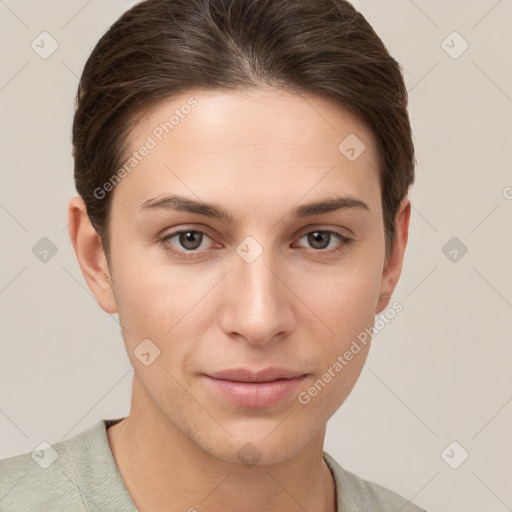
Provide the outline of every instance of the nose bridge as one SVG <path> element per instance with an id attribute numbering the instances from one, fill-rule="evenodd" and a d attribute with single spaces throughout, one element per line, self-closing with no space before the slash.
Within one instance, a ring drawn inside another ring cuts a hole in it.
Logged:
<path id="1" fill-rule="evenodd" d="M 270 249 L 267 249 L 254 261 L 250 263 L 242 259 L 238 264 L 238 272 L 242 279 L 248 286 L 242 296 L 249 297 L 251 306 L 265 306 L 276 300 L 279 293 L 277 286 L 277 279 L 275 270 L 271 272 L 275 259 L 272 255 Z"/>
<path id="2" fill-rule="evenodd" d="M 279 276 L 278 263 L 268 239 L 265 244 L 252 237 L 247 237 L 236 249 L 233 272 L 230 272 L 230 281 L 228 302 L 226 306 L 231 314 L 227 316 L 229 324 L 224 326 L 232 332 L 237 332 L 253 343 L 263 343 L 271 339 L 274 335 L 286 330 L 290 327 L 290 314 L 287 291 Z"/>
<path id="3" fill-rule="evenodd" d="M 275 257 L 272 253 L 272 249 L 268 243 L 265 247 L 261 244 L 253 239 L 242 243 L 236 250 L 240 257 L 235 266 L 237 276 L 242 284 L 242 289 L 238 290 L 240 294 L 239 299 L 252 313 L 256 314 L 266 308 L 270 309 L 273 302 L 278 300 L 279 293 L 276 274 L 270 270 L 275 264 Z M 249 248 L 247 253 L 242 252 Z"/>

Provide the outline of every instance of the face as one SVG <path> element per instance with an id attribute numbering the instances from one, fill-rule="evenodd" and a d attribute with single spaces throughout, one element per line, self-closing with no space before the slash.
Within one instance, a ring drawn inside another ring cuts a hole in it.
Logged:
<path id="1" fill-rule="evenodd" d="M 115 187 L 111 213 L 111 280 L 127 351 L 135 371 L 134 388 L 139 409 L 151 410 L 206 452 L 221 460 L 236 462 L 250 442 L 256 447 L 260 463 L 270 464 L 293 456 L 325 431 L 326 422 L 351 392 L 366 359 L 370 342 L 353 344 L 386 305 L 395 282 L 382 278 L 385 261 L 384 228 L 375 144 L 370 131 L 345 111 L 316 96 L 302 97 L 274 89 L 256 89 L 239 92 L 195 91 L 162 103 L 136 123 L 129 137 L 130 153 L 137 150 L 136 163 Z M 257 371 L 276 366 L 303 377 L 264 384 L 234 384 L 210 375 L 226 370 L 245 368 L 249 373 L 230 380 L 273 380 L 282 374 L 257 375 Z M 350 135 L 350 147 L 337 147 Z"/>

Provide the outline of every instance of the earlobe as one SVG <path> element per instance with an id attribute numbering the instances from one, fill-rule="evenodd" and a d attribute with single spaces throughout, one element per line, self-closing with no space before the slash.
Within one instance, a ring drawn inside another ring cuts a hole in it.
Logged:
<path id="1" fill-rule="evenodd" d="M 103 310 L 109 313 L 117 313 L 117 307 L 111 283 L 111 279 L 106 257 L 99 237 L 87 216 L 85 204 L 81 197 L 77 196 L 70 199 L 68 206 L 68 226 L 70 238 L 79 264 L 89 288 Z"/>
<path id="2" fill-rule="evenodd" d="M 376 307 L 375 314 L 379 314 L 388 306 L 393 292 L 401 274 L 405 250 L 407 245 L 410 214 L 411 205 L 409 199 L 405 197 L 400 206 L 399 211 L 395 219 L 395 232 L 394 243 L 382 273 L 380 291 L 378 302 Z"/>

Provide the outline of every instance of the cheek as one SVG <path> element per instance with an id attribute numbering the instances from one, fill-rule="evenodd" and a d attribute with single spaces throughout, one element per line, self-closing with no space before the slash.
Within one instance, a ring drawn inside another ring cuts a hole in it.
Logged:
<path id="1" fill-rule="evenodd" d="M 202 305 L 198 300 L 208 292 L 202 290 L 201 286 L 191 282 L 190 272 L 185 273 L 169 266 L 142 269 L 135 266 L 126 266 L 119 269 L 118 275 L 121 283 L 118 290 L 122 301 L 118 308 L 120 322 L 124 329 L 123 336 L 128 356 L 135 371 L 149 394 L 157 401 L 168 401 L 169 395 L 178 396 L 182 389 L 169 375 L 177 376 L 183 373 L 183 366 L 197 350 L 209 320 L 207 315 L 198 313 Z M 152 356 L 158 354 L 150 366 L 145 366 L 141 355 L 149 352 Z M 151 340 L 150 344 L 144 340 Z"/>
<path id="2" fill-rule="evenodd" d="M 367 357 L 371 342 L 369 327 L 373 326 L 375 318 L 375 306 L 379 291 L 380 275 L 364 265 L 358 266 L 354 265 L 327 278 L 317 281 L 315 286 L 316 294 L 310 293 L 311 300 L 309 304 L 322 320 L 316 327 L 311 323 L 309 337 L 318 339 L 315 350 L 319 360 L 316 374 L 301 391 L 297 401 L 304 406 L 304 412 L 327 420 L 339 408 L 353 388 L 361 372 Z M 331 332 L 326 338 L 324 325 L 328 326 Z M 315 280 L 307 280 L 312 292 Z M 323 283 L 323 292 L 318 294 L 318 286 Z"/>
<path id="3" fill-rule="evenodd" d="M 304 291 L 305 296 L 310 298 L 312 308 L 330 328 L 337 346 L 345 343 L 367 327 L 373 324 L 375 317 L 375 308 L 379 298 L 381 274 L 379 262 L 370 257 L 366 262 L 363 257 L 358 256 L 358 263 L 339 268 L 319 280 L 308 279 L 308 290 Z"/>
<path id="4" fill-rule="evenodd" d="M 205 269 L 201 270 L 192 266 L 152 263 L 140 256 L 125 253 L 118 262 L 115 275 L 117 279 L 116 294 L 120 319 L 130 338 L 135 338 L 129 341 L 130 346 L 146 337 L 154 340 L 163 348 L 174 338 L 191 339 L 202 324 L 208 322 L 204 309 L 208 303 L 209 292 L 218 280 L 217 274 Z"/>
<path id="5" fill-rule="evenodd" d="M 367 357 L 371 341 L 370 329 L 375 320 L 375 310 L 380 288 L 380 260 L 371 254 L 379 254 L 369 250 L 367 258 L 360 252 L 356 262 L 337 269 L 320 280 L 308 279 L 309 297 L 313 297 L 311 307 L 331 330 L 330 337 L 322 336 L 323 342 L 316 345 L 320 361 L 317 378 L 305 390 L 304 403 L 308 403 L 310 412 L 317 409 L 316 414 L 332 414 L 343 402 L 351 391 L 361 372 Z M 313 288 L 317 290 L 322 283 L 323 293 L 312 294 Z"/>

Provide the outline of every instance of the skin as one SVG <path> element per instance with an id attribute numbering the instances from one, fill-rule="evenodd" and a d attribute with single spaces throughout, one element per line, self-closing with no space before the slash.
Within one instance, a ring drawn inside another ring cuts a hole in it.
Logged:
<path id="1" fill-rule="evenodd" d="M 350 113 L 319 97 L 294 95 L 279 89 L 261 88 L 235 92 L 191 91 L 160 104 L 138 121 L 128 137 L 133 151 L 140 147 L 155 127 L 193 96 L 199 103 L 115 188 L 111 214 L 111 260 L 107 261 L 99 240 L 86 215 L 84 203 L 78 196 L 69 201 L 70 236 L 85 279 L 101 307 L 108 313 L 118 313 L 128 354 L 134 370 L 130 416 L 108 430 L 108 438 L 123 481 L 139 511 L 232 511 L 336 511 L 336 496 L 333 478 L 322 456 L 327 421 L 343 403 L 359 377 L 368 352 L 369 344 L 307 404 L 300 404 L 296 394 L 274 406 L 257 410 L 234 405 L 214 390 L 202 373 L 237 367 L 257 369 L 280 365 L 308 374 L 299 391 L 307 390 L 344 354 L 358 334 L 374 324 L 375 316 L 387 307 L 401 272 L 408 232 L 410 204 L 405 198 L 396 217 L 395 243 L 387 260 L 376 149 L 372 133 Z M 219 205 L 233 213 L 233 224 L 197 214 L 160 209 L 143 213 L 138 208 L 147 200 L 171 193 Z M 350 195 L 365 202 L 370 210 L 351 208 L 303 218 L 290 218 L 292 208 L 308 202 L 327 199 L 335 195 Z M 341 141 L 354 132 L 367 148 L 355 161 L 350 161 L 337 149 Z M 177 235 L 164 246 L 158 239 L 181 228 L 206 232 L 197 250 Z M 134 354 L 135 348 L 147 337 L 160 349 L 160 356 L 146 367 Z M 248 264 L 235 250 L 250 235 L 264 250 L 256 260 Z M 256 465 L 248 466 L 236 457 L 238 452 L 250 441 L 262 455 Z M 333 230 L 354 239 L 347 245 L 328 235 L 316 242 L 307 234 L 318 230 Z M 194 255 L 189 260 L 170 252 L 168 246 Z"/>

